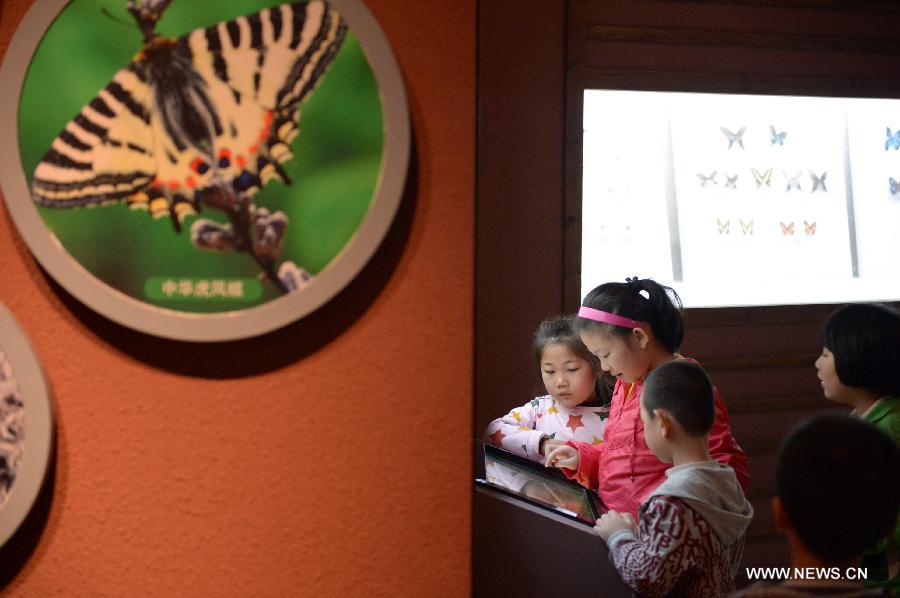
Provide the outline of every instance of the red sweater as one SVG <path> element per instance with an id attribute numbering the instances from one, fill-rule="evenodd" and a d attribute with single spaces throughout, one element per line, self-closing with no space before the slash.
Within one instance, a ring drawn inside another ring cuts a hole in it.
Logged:
<path id="1" fill-rule="evenodd" d="M 621 512 L 629 512 L 636 518 L 640 506 L 654 489 L 665 479 L 665 470 L 671 466 L 660 462 L 646 445 L 643 432 L 644 427 L 640 417 L 640 396 L 643 386 L 643 380 L 633 383 L 617 380 L 602 444 L 596 445 L 583 442 L 567 442 L 579 451 L 580 461 L 577 472 L 563 468 L 563 472 L 586 487 L 597 490 L 606 507 Z M 718 390 L 714 387 L 716 415 L 709 437 L 709 450 L 712 458 L 733 468 L 738 480 L 745 492 L 751 481 L 746 456 L 731 434 L 727 409 Z"/>

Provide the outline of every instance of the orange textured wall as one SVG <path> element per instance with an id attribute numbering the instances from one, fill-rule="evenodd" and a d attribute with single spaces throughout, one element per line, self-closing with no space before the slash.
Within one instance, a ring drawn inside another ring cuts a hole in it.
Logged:
<path id="1" fill-rule="evenodd" d="M 0 553 L 0 595 L 7 596 L 359 596 L 466 596 L 470 591 L 470 523 L 475 81 L 475 0 L 365 0 L 391 42 L 406 80 L 418 156 L 417 172 L 384 245 L 356 281 L 325 307 L 298 323 L 256 340 L 210 345 L 170 342 L 138 334 L 106 321 L 72 299 L 41 271 L 19 236 L 4 206 L 0 211 L 0 296 L 29 334 L 53 388 L 57 422 L 56 467 L 39 516 Z M 29 0 L 2 1 L 0 50 L 5 50 Z"/>

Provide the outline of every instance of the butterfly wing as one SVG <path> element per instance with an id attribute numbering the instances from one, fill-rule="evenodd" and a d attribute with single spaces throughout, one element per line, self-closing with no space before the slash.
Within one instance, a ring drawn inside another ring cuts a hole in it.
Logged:
<path id="1" fill-rule="evenodd" d="M 154 142 L 150 121 L 149 99 L 151 92 L 129 65 L 115 74 L 111 82 L 72 119 L 54 141 L 35 169 L 32 181 L 32 193 L 35 201 L 43 205 L 54 207 L 79 207 L 129 199 L 141 193 L 155 177 L 157 169 Z M 134 201 L 135 207 L 147 207 L 148 201 Z"/>
<path id="2" fill-rule="evenodd" d="M 196 68 L 214 92 L 217 103 L 230 107 L 222 112 L 231 119 L 224 124 L 226 129 L 237 132 L 229 141 L 228 151 L 246 157 L 243 165 L 233 164 L 229 177 L 235 179 L 246 171 L 261 176 L 263 182 L 277 173 L 284 178 L 279 166 L 291 157 L 290 143 L 297 134 L 298 105 L 313 91 L 338 51 L 346 34 L 346 25 L 340 15 L 325 2 L 314 0 L 308 3 L 282 4 L 249 16 L 191 32 L 186 39 Z M 244 122 L 255 123 L 254 127 L 240 127 Z"/>

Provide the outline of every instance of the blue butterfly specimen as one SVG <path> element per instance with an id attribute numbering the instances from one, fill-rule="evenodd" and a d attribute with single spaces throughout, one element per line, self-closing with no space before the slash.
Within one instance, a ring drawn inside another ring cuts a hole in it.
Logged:
<path id="1" fill-rule="evenodd" d="M 736 174 L 732 177 L 725 173 L 726 180 L 725 187 L 736 190 L 736 182 L 739 175 Z"/>
<path id="2" fill-rule="evenodd" d="M 827 192 L 828 191 L 825 183 L 825 179 L 827 175 L 827 171 L 823 172 L 822 175 L 817 177 L 814 172 L 810 171 L 810 173 L 812 180 L 812 188 L 811 192 L 815 192 L 820 186 L 823 192 Z"/>
<path id="3" fill-rule="evenodd" d="M 900 182 L 891 177 L 890 179 L 889 177 L 890 192 L 893 194 L 897 194 L 900 190 Z"/>
<path id="4" fill-rule="evenodd" d="M 782 171 L 786 181 L 786 192 L 789 192 L 792 188 L 794 189 L 801 190 L 799 179 L 803 171 L 798 171 L 794 176 L 790 176 L 786 171 Z"/>
<path id="5" fill-rule="evenodd" d="M 755 168 L 751 168 L 751 172 L 753 175 L 758 189 L 764 184 L 767 186 L 771 186 L 771 182 L 772 168 L 767 169 L 764 174 L 760 174 Z"/>
<path id="6" fill-rule="evenodd" d="M 777 132 L 774 126 L 770 125 L 770 132 L 771 140 L 770 138 L 771 145 L 776 145 L 783 146 L 784 142 L 787 132 Z"/>
<path id="7" fill-rule="evenodd" d="M 708 182 L 712 182 L 712 184 L 717 185 L 715 178 L 718 171 L 714 171 L 709 175 L 707 176 L 697 172 L 697 176 L 700 180 L 700 186 L 705 187 Z"/>
<path id="8" fill-rule="evenodd" d="M 728 149 L 731 149 L 735 142 L 739 145 L 741 149 L 745 149 L 742 141 L 742 137 L 747 127 L 742 127 L 735 133 L 724 127 L 719 128 L 726 137 L 728 141 Z"/>
<path id="9" fill-rule="evenodd" d="M 890 127 L 886 127 L 886 134 L 887 138 L 885 142 L 885 150 L 893 149 L 896 150 L 900 149 L 900 128 L 892 134 Z"/>

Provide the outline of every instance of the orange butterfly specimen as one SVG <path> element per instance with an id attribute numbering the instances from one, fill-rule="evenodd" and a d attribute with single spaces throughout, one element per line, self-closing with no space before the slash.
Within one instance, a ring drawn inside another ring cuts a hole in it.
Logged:
<path id="1" fill-rule="evenodd" d="M 804 230 L 806 235 L 811 236 L 816 235 L 816 223 L 814 220 L 811 224 L 804 219 Z"/>
<path id="2" fill-rule="evenodd" d="M 784 222 L 780 222 L 781 231 L 784 236 L 793 236 L 795 233 L 794 222 L 790 222 L 787 226 Z"/>

